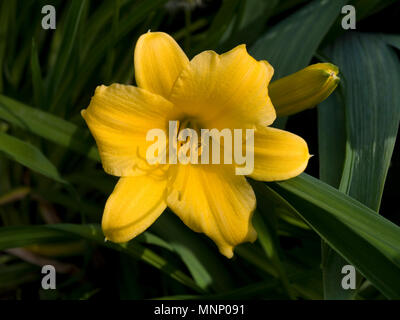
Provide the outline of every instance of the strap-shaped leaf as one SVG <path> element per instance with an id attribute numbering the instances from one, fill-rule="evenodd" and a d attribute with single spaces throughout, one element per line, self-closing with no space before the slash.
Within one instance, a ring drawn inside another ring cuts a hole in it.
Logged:
<path id="1" fill-rule="evenodd" d="M 278 79 L 289 74 L 297 71 L 307 66 L 311 60 L 320 43 L 323 39 L 332 24 L 340 13 L 342 6 L 348 1 L 340 0 L 332 1 L 316 0 L 303 8 L 282 21 L 272 28 L 268 30 L 266 34 L 259 38 L 250 51 L 252 55 L 258 59 L 262 59 L 266 60 L 274 67 L 275 71 L 274 79 Z"/>
<path id="2" fill-rule="evenodd" d="M 399 61 L 394 52 L 379 35 L 354 33 L 347 33 L 325 50 L 325 55 L 329 56 L 340 68 L 343 80 L 341 88 L 345 113 L 344 119 L 337 116 L 342 105 L 337 101 L 335 107 L 320 108 L 320 144 L 329 143 L 334 147 L 322 149 L 324 155 L 322 159 L 345 158 L 343 174 L 340 183 L 340 190 L 359 200 L 374 210 L 378 211 L 383 189 L 393 150 L 400 118 L 400 98 L 398 94 L 400 87 L 400 70 Z M 324 271 L 330 273 L 326 275 L 326 279 L 334 278 L 346 262 L 336 258 L 326 249 L 326 255 L 330 257 L 331 262 L 324 266 Z M 328 298 L 343 297 L 344 291 L 339 284 L 332 284 L 333 288 L 326 291 Z M 335 146 L 341 145 L 342 136 L 347 133 L 345 155 L 343 150 L 335 150 Z M 331 161 L 321 163 L 322 174 L 333 168 Z M 332 123 L 345 120 L 345 127 L 339 127 L 332 131 Z M 321 178 L 333 179 L 325 174 Z M 328 119 L 331 124 L 326 124 Z"/>
<path id="3" fill-rule="evenodd" d="M 348 133 L 346 151 L 346 157 L 344 171 L 341 183 L 341 189 L 346 191 L 350 195 L 362 202 L 374 210 L 378 210 L 389 165 L 392 154 L 400 120 L 400 97 L 398 93 L 400 86 L 400 64 L 395 52 L 377 35 L 370 34 L 348 33 L 337 41 L 327 51 L 332 58 L 334 62 L 338 64 L 344 77 L 343 93 L 346 117 L 346 128 Z"/>
<path id="4" fill-rule="evenodd" d="M 39 149 L 32 145 L 7 134 L 0 132 L 0 151 L 10 158 L 25 166 L 58 182 L 65 183 L 65 182 L 61 177 L 56 168 L 43 154 Z"/>
<path id="5" fill-rule="evenodd" d="M 269 185 L 275 189 L 282 195 L 297 209 L 300 214 L 321 237 L 325 241 L 338 252 L 389 298 L 400 298 L 400 244 L 400 227 L 399 227 L 351 197 L 326 184 L 321 181 L 306 174 L 302 174 L 298 177 Z"/>
<path id="6" fill-rule="evenodd" d="M 41 243 L 54 243 L 54 242 L 78 237 L 93 241 L 103 246 L 125 253 L 154 267 L 162 271 L 172 278 L 200 293 L 204 291 L 196 285 L 195 282 L 184 273 L 169 262 L 164 259 L 151 250 L 141 245 L 136 241 L 132 241 L 128 244 L 122 245 L 104 241 L 104 237 L 100 228 L 98 225 L 52 224 L 54 225 L 32 226 L 26 226 L 4 227 L 0 228 L 0 250 L 4 250 L 9 248 L 20 247 Z"/>
<path id="7" fill-rule="evenodd" d="M 52 114 L 33 108 L 11 98 L 1 95 L 0 96 L 0 118 L 18 127 L 33 133 L 39 136 L 64 147 L 67 147 L 81 154 L 87 155 L 90 159 L 99 160 L 99 156 L 96 148 L 91 144 L 86 142 L 88 136 L 88 132 L 80 128 L 74 124 Z"/>

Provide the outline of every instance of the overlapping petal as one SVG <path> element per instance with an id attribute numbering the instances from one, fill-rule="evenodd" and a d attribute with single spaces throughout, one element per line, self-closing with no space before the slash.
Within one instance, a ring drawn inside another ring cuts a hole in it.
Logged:
<path id="1" fill-rule="evenodd" d="M 307 144 L 301 137 L 286 131 L 270 127 L 263 127 L 259 126 L 255 132 L 254 141 L 254 170 L 250 177 L 257 180 L 268 181 L 286 180 L 295 177 L 305 170 L 310 157 Z"/>
<path id="2" fill-rule="evenodd" d="M 220 55 L 212 51 L 204 51 L 192 59 L 188 67 L 184 69 L 174 84 L 169 100 L 188 118 L 194 118 L 198 120 L 202 127 L 223 128 L 235 128 L 252 127 L 256 124 L 270 125 L 276 117 L 274 108 L 268 96 L 268 85 L 273 73 L 273 68 L 265 61 L 257 61 L 248 54 L 245 46 L 241 45 L 228 52 Z"/>
<path id="3" fill-rule="evenodd" d="M 148 166 L 146 159 L 146 150 L 153 142 L 146 141 L 146 134 L 151 129 L 158 128 L 167 131 L 169 115 L 173 107 L 172 104 L 160 96 L 148 92 L 142 89 L 132 86 L 114 84 L 108 87 L 106 86 L 99 86 L 96 90 L 95 94 L 92 98 L 89 107 L 81 113 L 88 125 L 96 141 L 104 169 L 107 173 L 118 176 L 128 176 L 142 174 L 144 168 Z"/>
<path id="4" fill-rule="evenodd" d="M 160 178 L 155 178 L 149 175 L 131 177 L 121 177 L 113 192 L 107 201 L 104 212 L 102 222 L 102 228 L 107 240 L 118 243 L 128 241 L 146 230 L 160 215 L 166 207 L 166 179 Z"/>
<path id="5" fill-rule="evenodd" d="M 251 218 L 256 202 L 254 192 L 244 176 L 235 175 L 233 166 L 224 165 L 177 165 L 173 167 L 169 184 L 167 201 L 168 205 L 183 221 L 188 227 L 197 232 L 203 232 L 217 244 L 221 253 L 229 258 L 233 256 L 233 248 L 238 244 L 247 241 L 254 241 L 257 235 L 251 223 Z"/>
<path id="6" fill-rule="evenodd" d="M 147 90 L 165 97 L 168 97 L 175 81 L 180 73 L 189 63 L 188 58 L 172 37 L 165 33 L 161 32 L 149 32 L 142 35 L 138 40 L 135 49 L 134 57 L 135 77 L 138 86 Z"/>

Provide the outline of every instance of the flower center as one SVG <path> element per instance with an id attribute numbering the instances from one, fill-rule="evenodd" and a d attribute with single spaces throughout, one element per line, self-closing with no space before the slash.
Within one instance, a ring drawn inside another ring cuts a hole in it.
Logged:
<path id="1" fill-rule="evenodd" d="M 197 121 L 190 119 L 184 119 L 179 121 L 178 120 L 177 135 L 177 146 L 178 158 L 180 153 L 192 158 L 197 157 L 200 162 L 202 152 L 201 129 Z"/>

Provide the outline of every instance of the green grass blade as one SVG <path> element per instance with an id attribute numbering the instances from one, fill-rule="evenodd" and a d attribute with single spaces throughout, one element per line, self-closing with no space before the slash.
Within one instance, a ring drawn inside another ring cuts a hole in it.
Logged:
<path id="1" fill-rule="evenodd" d="M 108 81 L 111 77 L 113 69 L 115 57 L 115 50 L 114 45 L 116 42 L 118 28 L 121 3 L 120 0 L 115 0 L 114 3 L 112 25 L 110 33 L 110 38 L 112 39 L 109 44 L 109 47 L 107 48 L 106 67 L 105 65 L 106 70 L 105 75 L 106 73 L 106 78 Z"/>
<path id="2" fill-rule="evenodd" d="M 5 292 L 9 290 L 16 289 L 25 283 L 34 281 L 38 279 L 41 275 L 39 267 L 28 263 L 23 262 L 19 262 L 11 265 L 5 266 L 0 266 L 0 293 L 4 291 Z"/>
<path id="3" fill-rule="evenodd" d="M 160 300 L 232 300 L 255 299 L 259 299 L 263 297 L 266 297 L 270 299 L 277 299 L 276 291 L 272 290 L 278 287 L 280 283 L 277 279 L 271 279 L 267 281 L 263 281 L 259 283 L 253 284 L 227 291 L 215 294 L 197 295 L 189 295 L 169 296 L 157 298 L 155 299 Z M 294 275 L 289 278 L 293 282 L 309 281 L 310 277 L 315 275 L 313 271 L 309 271 L 304 273 Z"/>
<path id="4" fill-rule="evenodd" d="M 0 194 L 0 206 L 20 200 L 27 196 L 31 191 L 32 190 L 28 187 L 24 186 L 23 187 L 19 187 L 7 192 L 8 193 L 2 194 Z"/>
<path id="5" fill-rule="evenodd" d="M 277 229 L 277 219 L 272 192 L 268 193 L 262 183 L 254 181 L 251 182 L 252 186 L 256 193 L 258 201 L 257 206 L 257 210 L 254 215 L 253 219 L 253 223 L 258 235 L 258 240 L 267 256 L 273 263 L 285 289 L 288 295 L 292 299 L 294 299 L 287 275 L 280 258 L 280 250 L 278 236 L 276 231 Z"/>
<path id="6" fill-rule="evenodd" d="M 228 28 L 229 28 L 232 22 L 236 8 L 238 7 L 240 1 L 236 0 L 224 0 L 216 15 L 213 20 L 209 29 L 201 36 L 205 38 L 204 39 L 199 46 L 192 51 L 196 54 L 200 52 L 209 48 L 215 48 Z"/>
<path id="7" fill-rule="evenodd" d="M 34 102 L 36 107 L 40 109 L 44 107 L 44 90 L 45 90 L 41 72 L 38 54 L 38 51 L 37 46 L 34 40 L 32 40 L 32 47 L 30 64 L 31 68 L 32 77 L 32 81 L 34 97 Z"/>
<path id="8" fill-rule="evenodd" d="M 2 152 L 11 159 L 29 168 L 34 171 L 44 175 L 49 178 L 61 183 L 67 183 L 61 177 L 56 168 L 42 153 L 41 151 L 34 146 L 16 138 L 7 134 L 0 132 L 0 151 Z"/>
<path id="9" fill-rule="evenodd" d="M 347 132 L 347 142 L 343 175 L 340 184 L 340 190 L 359 200 L 374 210 L 379 210 L 383 189 L 393 150 L 400 119 L 400 99 L 395 89 L 400 87 L 400 72 L 399 61 L 394 53 L 378 35 L 351 33 L 340 38 L 332 46 L 325 50 L 325 54 L 331 57 L 339 67 L 344 78 L 343 91 L 343 100 L 345 107 L 345 118 L 346 128 L 330 132 L 336 141 L 329 141 L 333 145 L 340 145 L 342 141 L 341 136 Z M 338 273 L 346 262 L 325 248 L 327 252 L 327 260 L 324 266 L 331 271 L 326 276 L 327 281 L 333 285 L 330 290 L 326 291 L 328 299 L 342 299 L 350 290 L 346 292 L 337 284 L 332 284 L 331 278 Z M 326 112 L 331 122 L 335 115 L 328 110 L 320 111 Z M 333 156 L 334 150 L 330 150 L 329 158 Z M 326 167 L 332 167 L 329 162 Z M 337 122 L 344 119 L 336 119 Z M 325 130 L 333 129 L 329 127 Z"/>
<path id="10" fill-rule="evenodd" d="M 149 14 L 151 12 L 159 7 L 167 1 L 165 0 L 155 0 L 153 1 L 142 1 L 136 4 L 126 13 L 120 17 L 117 33 L 114 39 L 109 35 L 100 39 L 96 43 L 96 45 L 91 48 L 83 59 L 82 64 L 86 72 L 77 79 L 76 78 L 72 84 L 72 89 L 65 87 L 65 90 L 71 90 L 77 95 L 73 97 L 74 102 L 78 95 L 82 91 L 90 76 L 96 71 L 98 66 L 107 53 L 107 49 L 110 45 L 114 45 L 141 23 Z M 65 94 L 63 90 L 59 95 L 61 97 Z M 132 54 L 132 50 L 126 53 L 128 54 Z"/>
<path id="11" fill-rule="evenodd" d="M 54 242 L 69 240 L 71 237 L 56 230 L 48 228 L 44 226 L 10 226 L 0 228 L 0 250 L 10 249 L 11 248 L 24 247 L 33 244 L 56 243 Z"/>
<path id="12" fill-rule="evenodd" d="M 15 100 L 2 95 L 0 95 L 0 118 L 20 128 L 24 129 L 61 146 L 69 148 L 94 160 L 99 160 L 99 156 L 96 148 L 91 143 L 86 141 L 85 137 L 88 137 L 88 131 L 79 128 L 74 124 L 56 116 L 25 105 Z"/>
<path id="13" fill-rule="evenodd" d="M 399 50 L 400 50 L 400 35 L 398 34 L 381 34 L 381 38 L 388 44 L 394 47 Z"/>
<path id="14" fill-rule="evenodd" d="M 352 264 L 369 280 L 388 297 L 395 299 L 400 297 L 400 279 L 397 275 L 400 271 L 400 228 L 356 200 L 342 193 L 336 189 L 306 174 L 302 175 L 284 182 L 269 184 L 286 198 L 297 209 L 300 214 L 321 237 L 326 242 Z"/>
<path id="15" fill-rule="evenodd" d="M 377 35 L 367 34 L 351 33 L 339 39 L 327 52 L 339 67 L 344 77 L 344 83 L 343 87 L 347 129 L 348 134 L 345 166 L 340 188 L 353 197 L 375 210 L 379 209 L 385 180 L 389 166 L 397 134 L 400 118 L 400 97 L 397 90 L 400 86 L 400 68 L 399 61 L 394 51 L 385 44 Z"/>
<path id="16" fill-rule="evenodd" d="M 199 286 L 207 290 L 211 289 L 218 291 L 228 290 L 233 288 L 233 282 L 229 273 L 222 267 L 224 258 L 214 251 L 195 234 L 190 230 L 170 212 L 166 211 L 160 216 L 156 223 L 152 225 L 151 230 L 161 236 L 171 245 L 184 262 Z"/>
<path id="17" fill-rule="evenodd" d="M 22 247 L 34 244 L 43 243 L 53 243 L 57 241 L 67 240 L 78 237 L 93 241 L 100 245 L 125 253 L 158 269 L 179 282 L 199 293 L 204 291 L 197 286 L 193 280 L 170 263 L 149 249 L 144 247 L 135 241 L 124 244 L 117 244 L 104 241 L 103 233 L 98 225 L 52 224 L 54 225 L 36 226 L 24 226 L 4 227 L 0 228 L 0 250 L 4 250 L 9 248 Z"/>
<path id="18" fill-rule="evenodd" d="M 51 69 L 48 79 L 48 88 L 50 107 L 52 111 L 56 106 L 52 104 L 54 95 L 58 88 L 68 69 L 68 64 L 70 61 L 74 46 L 76 46 L 76 40 L 83 11 L 87 4 L 87 0 L 72 0 L 69 7 L 65 24 L 61 38 L 61 45 L 58 51 L 54 66 Z"/>
<path id="19" fill-rule="evenodd" d="M 141 245 L 135 241 L 123 244 L 118 244 L 107 241 L 105 243 L 103 233 L 99 225 L 84 225 L 62 224 L 50 225 L 49 228 L 51 228 L 76 235 L 95 242 L 99 244 L 127 254 L 139 260 L 143 261 L 167 274 L 169 276 L 197 292 L 203 292 L 203 290 L 197 286 L 197 284 L 183 272 L 178 269 L 170 263 L 149 249 Z"/>
<path id="20" fill-rule="evenodd" d="M 330 1 L 316 0 L 299 10 L 267 31 L 251 48 L 250 52 L 256 59 L 265 59 L 274 67 L 275 71 L 274 79 L 278 79 L 289 74 L 297 71 L 307 66 L 311 60 L 320 43 L 336 18 L 340 13 L 341 7 L 347 2 L 344 0 Z"/>
<path id="21" fill-rule="evenodd" d="M 320 166 L 320 179 L 334 187 L 338 188 L 340 184 L 345 156 L 346 135 L 344 107 L 338 90 L 322 103 L 318 108 L 318 130 Z M 324 298 L 328 300 L 343 300 L 352 298 L 354 295 L 354 290 L 344 290 L 341 286 L 341 280 L 343 276 L 341 272 L 342 267 L 348 263 L 338 254 L 323 240 L 321 240 L 322 263 L 321 264 L 323 275 Z"/>
<path id="22" fill-rule="evenodd" d="M 9 31 L 9 25 L 12 18 L 12 12 L 15 10 L 16 2 L 12 2 L 2 1 L 0 4 L 0 94 L 3 90 L 3 77 L 4 63 L 6 55 L 7 45 L 8 40 L 7 38 Z"/>
<path id="23" fill-rule="evenodd" d="M 274 279 L 270 281 L 266 281 L 250 285 L 240 288 L 236 289 L 226 292 L 222 292 L 217 294 L 207 295 L 188 295 L 170 296 L 160 297 L 155 300 L 239 300 L 255 298 L 258 299 L 264 295 L 269 293 L 280 284 L 278 280 Z"/>
<path id="24" fill-rule="evenodd" d="M 339 187 L 342 174 L 345 156 L 346 135 L 344 107 L 342 103 L 340 93 L 336 91 L 318 106 L 318 140 L 320 170 L 319 172 L 321 180 L 337 188 Z"/>
<path id="25" fill-rule="evenodd" d="M 274 9 L 274 14 L 280 14 L 285 11 L 288 10 L 292 9 L 293 7 L 298 6 L 303 3 L 309 1 L 307 0 L 286 0 L 284 1 L 279 1 L 279 2 L 275 10 Z"/>

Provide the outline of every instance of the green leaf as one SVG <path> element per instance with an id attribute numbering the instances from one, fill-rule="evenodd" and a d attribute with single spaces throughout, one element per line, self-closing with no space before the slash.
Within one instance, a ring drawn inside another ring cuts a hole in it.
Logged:
<path id="1" fill-rule="evenodd" d="M 70 240 L 71 237 L 54 229 L 48 228 L 44 226 L 20 226 L 14 227 L 0 227 L 0 250 L 27 246 L 32 244 L 36 244 L 53 243 L 60 241 Z"/>
<path id="2" fill-rule="evenodd" d="M 50 108 L 54 108 L 56 106 L 52 102 L 53 97 L 58 88 L 61 81 L 65 76 L 68 64 L 70 62 L 73 49 L 76 44 L 76 40 L 78 33 L 79 26 L 81 21 L 83 11 L 88 2 L 85 0 L 71 0 L 64 27 L 62 30 L 61 41 L 61 45 L 59 48 L 55 62 L 55 65 L 51 68 L 50 73 L 47 79 L 49 88 L 48 91 L 49 96 Z"/>
<path id="3" fill-rule="evenodd" d="M 400 86 L 400 68 L 399 61 L 395 53 L 378 35 L 353 33 L 347 33 L 326 50 L 327 53 L 339 67 L 344 79 L 343 91 L 346 117 L 346 128 L 348 133 L 346 149 L 346 157 L 343 175 L 340 188 L 350 195 L 376 211 L 379 209 L 385 180 L 390 163 L 400 119 L 400 97 L 398 93 Z"/>
<path id="4" fill-rule="evenodd" d="M 267 293 L 271 292 L 271 290 L 277 287 L 279 283 L 275 278 L 270 281 L 266 281 L 259 283 L 253 284 L 240 288 L 228 291 L 210 295 L 188 295 L 168 296 L 157 298 L 155 300 L 224 300 L 247 299 L 256 298 L 258 299 Z"/>
<path id="5" fill-rule="evenodd" d="M 400 228 L 356 200 L 317 179 L 305 174 L 286 181 L 268 184 L 282 195 L 297 209 L 299 213 L 321 237 L 325 241 L 338 252 L 389 298 L 395 299 L 400 297 L 400 279 L 398 275 L 400 271 Z"/>
<path id="6" fill-rule="evenodd" d="M 292 299 L 294 299 L 287 275 L 280 258 L 279 254 L 279 240 L 276 232 L 277 226 L 274 196 L 273 191 L 268 192 L 262 183 L 254 181 L 250 181 L 252 186 L 257 195 L 258 202 L 257 205 L 257 210 L 253 217 L 253 223 L 258 235 L 258 240 L 265 253 L 267 258 L 271 260 L 275 267 L 285 289 L 288 295 Z M 260 214 L 262 211 L 263 215 Z"/>
<path id="7" fill-rule="evenodd" d="M 399 125 L 400 117 L 400 99 L 397 92 L 400 87 L 400 69 L 398 59 L 393 51 L 378 35 L 354 33 L 347 33 L 323 52 L 332 58 L 334 63 L 339 66 L 344 80 L 341 88 L 343 92 L 343 102 L 345 106 L 345 118 L 340 119 L 331 112 L 335 109 L 319 109 L 329 117 L 331 123 L 345 120 L 346 128 L 337 128 L 334 132 L 331 124 L 325 129 L 331 131 L 331 146 L 342 145 L 342 137 L 347 131 L 345 161 L 339 189 L 362 202 L 374 210 L 378 211 Z M 331 271 L 326 276 L 327 281 L 331 284 L 331 290 L 327 290 L 327 298 L 334 298 L 341 299 L 350 292 L 344 292 L 338 283 L 334 284 L 331 280 L 341 269 L 346 262 L 334 256 L 334 253 L 327 252 L 327 258 L 333 262 L 326 261 L 325 267 Z M 330 149 L 327 153 L 327 158 L 343 157 L 343 151 Z M 325 167 L 332 167 L 332 163 L 326 163 Z M 341 106 L 337 105 L 339 111 Z"/>
<path id="8" fill-rule="evenodd" d="M 32 282 L 40 277 L 40 271 L 39 267 L 33 265 L 28 263 L 23 262 L 19 262 L 8 266 L 4 266 L 0 265 L 0 292 L 19 288 L 23 284 L 27 282 Z"/>
<path id="9" fill-rule="evenodd" d="M 221 267 L 223 264 L 222 259 L 224 259 L 218 252 L 214 251 L 195 234 L 190 230 L 170 212 L 164 212 L 151 227 L 151 230 L 161 236 L 170 244 L 186 265 L 198 285 L 204 289 L 208 290 L 212 288 L 217 291 L 223 291 L 233 288 L 233 283 L 228 271 Z"/>
<path id="10" fill-rule="evenodd" d="M 44 107 L 43 102 L 44 104 L 44 92 L 45 90 L 41 72 L 38 54 L 37 46 L 34 40 L 32 40 L 31 60 L 30 61 L 32 77 L 32 81 L 34 96 L 34 101 L 37 108 L 42 108 Z"/>
<path id="11" fill-rule="evenodd" d="M 0 250 L 4 250 L 9 248 L 22 247 L 34 244 L 43 243 L 53 243 L 56 241 L 60 241 L 78 237 L 93 241 L 100 245 L 125 253 L 154 267 L 165 273 L 169 276 L 197 292 L 201 293 L 204 291 L 196 285 L 193 280 L 170 263 L 149 249 L 141 245 L 135 241 L 123 244 L 117 244 L 104 241 L 103 233 L 98 225 L 53 224 L 42 226 L 22 226 L 4 227 L 0 228 Z"/>
<path id="12" fill-rule="evenodd" d="M 145 232 L 139 235 L 135 238 L 138 241 L 142 243 L 153 245 L 166 249 L 172 252 L 174 250 L 172 245 L 171 244 L 160 237 L 148 231 L 145 231 Z"/>
<path id="13" fill-rule="evenodd" d="M 7 37 L 9 33 L 10 21 L 12 21 L 13 15 L 12 13 L 15 12 L 16 2 L 11 2 L 3 1 L 0 5 L 0 92 L 4 91 L 3 90 L 3 75 L 4 63 L 6 55 L 7 43 Z"/>
<path id="14" fill-rule="evenodd" d="M 110 1 L 106 1 L 100 3 L 94 12 L 89 16 L 84 28 L 83 32 L 85 40 L 85 49 L 89 49 L 95 41 L 94 35 L 101 33 L 101 29 L 105 27 L 110 25 L 113 15 L 115 14 L 114 9 L 116 4 Z M 126 4 L 127 0 L 120 0 L 120 4 L 122 8 Z"/>
<path id="15" fill-rule="evenodd" d="M 79 128 L 74 124 L 70 122 L 49 113 L 30 107 L 8 97 L 0 95 L 0 118 L 18 127 L 31 132 L 39 136 L 55 143 L 61 146 L 69 148 L 94 160 L 99 160 L 99 156 L 96 147 L 85 141 L 85 137 L 88 137 L 88 131 Z"/>
<path id="16" fill-rule="evenodd" d="M 60 98 L 64 95 L 66 90 L 72 90 L 73 93 L 77 95 L 81 92 L 89 78 L 97 69 L 97 68 L 107 53 L 107 48 L 114 45 L 142 22 L 148 16 L 150 12 L 158 8 L 168 0 L 154 0 L 152 1 L 141 1 L 137 3 L 124 15 L 120 19 L 116 36 L 112 37 L 110 33 L 107 37 L 101 37 L 96 43 L 87 53 L 82 59 L 82 65 L 85 69 L 85 72 L 80 74 L 80 77 L 73 82 L 69 88 L 65 87 L 63 91 L 58 94 Z M 73 96 L 73 100 L 77 99 Z M 91 37 L 93 35 L 87 35 Z M 132 54 L 128 52 L 127 54 Z"/>
<path id="17" fill-rule="evenodd" d="M 388 44 L 400 50 L 400 35 L 396 34 L 381 34 L 382 39 Z"/>
<path id="18" fill-rule="evenodd" d="M 110 32 L 110 38 L 113 40 L 108 44 L 110 44 L 108 48 L 107 47 L 106 68 L 105 66 L 106 72 L 106 79 L 110 79 L 112 74 L 115 57 L 115 50 L 114 46 L 113 46 L 116 41 L 114 40 L 117 38 L 117 34 L 121 4 L 120 0 L 115 0 L 117 1 L 114 1 L 112 25 Z"/>
<path id="19" fill-rule="evenodd" d="M 276 291 L 271 291 L 280 285 L 278 279 L 271 279 L 269 280 L 254 284 L 215 294 L 197 295 L 190 295 L 168 296 L 164 297 L 156 298 L 156 300 L 231 300 L 256 299 L 260 299 L 260 297 L 267 297 L 270 299 L 277 299 Z M 309 281 L 311 277 L 316 275 L 312 270 L 307 272 L 291 276 L 291 281 L 296 282 L 305 281 Z"/>
<path id="20" fill-rule="evenodd" d="M 279 275 L 274 264 L 269 259 L 265 259 L 265 255 L 263 255 L 263 251 L 257 247 L 249 244 L 241 244 L 235 248 L 235 254 L 237 254 L 245 260 L 264 272 L 277 278 L 279 277 Z"/>
<path id="21" fill-rule="evenodd" d="M 318 129 L 320 168 L 320 179 L 325 182 L 336 188 L 339 187 L 342 174 L 345 156 L 346 134 L 344 109 L 338 89 L 318 107 Z M 322 261 L 321 265 L 323 273 L 324 294 L 324 298 L 328 300 L 342 300 L 349 299 L 354 296 L 354 290 L 344 290 L 341 286 L 341 282 L 343 275 L 341 272 L 342 267 L 348 263 L 328 245 L 325 241 L 321 240 L 321 245 Z"/>
<path id="22" fill-rule="evenodd" d="M 220 47 L 225 51 L 232 49 L 235 46 L 242 43 L 246 43 L 246 45 L 252 44 L 258 37 L 261 32 L 262 32 L 267 21 L 272 14 L 279 1 L 280 0 L 261 1 L 255 0 L 240 1 L 239 8 L 236 14 L 236 18 L 231 20 L 231 26 L 226 30 L 223 38 L 227 36 L 227 38 Z"/>
<path id="23" fill-rule="evenodd" d="M 31 191 L 32 190 L 28 187 L 22 186 L 24 187 L 19 187 L 12 190 L 4 194 L 1 194 L 0 197 L 0 206 L 3 205 L 11 203 L 22 199 L 28 195 Z"/>
<path id="24" fill-rule="evenodd" d="M 267 31 L 252 47 L 250 52 L 255 58 L 267 60 L 275 69 L 274 79 L 278 79 L 282 77 L 297 71 L 307 66 L 311 60 L 320 43 L 339 14 L 343 5 L 348 1 L 344 0 L 330 1 L 320 0 L 316 0 L 297 11 Z"/>
<path id="25" fill-rule="evenodd" d="M 231 24 L 234 14 L 235 10 L 239 4 L 240 0 L 224 0 L 221 6 L 211 24 L 210 28 L 202 35 L 204 38 L 196 49 L 193 49 L 194 53 L 197 53 L 206 49 L 211 48 L 215 48 L 218 44 L 221 38 L 224 34 Z"/>
<path id="26" fill-rule="evenodd" d="M 304 2 L 306 2 L 309 0 L 287 0 L 283 1 L 279 1 L 279 3 L 274 11 L 274 13 L 275 15 L 280 14 L 285 11 L 291 9 L 296 6 L 298 6 Z"/>
<path id="27" fill-rule="evenodd" d="M 4 133 L 0 132 L 0 151 L 2 152 L 11 159 L 29 168 L 34 171 L 44 175 L 54 180 L 62 183 L 66 183 L 66 181 L 62 179 L 58 172 L 56 168 L 41 152 L 41 151 L 34 146 L 9 135 Z"/>
<path id="28" fill-rule="evenodd" d="M 84 225 L 62 224 L 57 224 L 55 225 L 50 225 L 49 228 L 52 228 L 77 235 L 89 240 L 95 241 L 99 244 L 127 254 L 139 260 L 141 260 L 165 273 L 174 279 L 198 292 L 204 292 L 195 282 L 184 273 L 170 263 L 149 249 L 141 245 L 134 240 L 124 244 L 118 244 L 107 241 L 105 243 L 103 233 L 99 225 Z"/>
<path id="29" fill-rule="evenodd" d="M 320 170 L 319 172 L 321 180 L 337 188 L 339 187 L 344 164 L 346 140 L 345 111 L 338 90 L 335 92 L 318 106 L 318 142 Z"/>
<path id="30" fill-rule="evenodd" d="M 66 194 L 57 190 L 48 190 L 47 188 L 44 190 L 37 190 L 34 195 L 38 195 L 42 198 L 54 204 L 58 204 L 64 207 L 94 219 L 100 219 L 102 211 L 102 209 L 96 204 L 92 202 L 87 200 L 85 201 L 81 201 L 77 194 L 75 190 L 69 190 L 71 194 Z M 71 195 L 74 197 L 71 200 Z"/>

